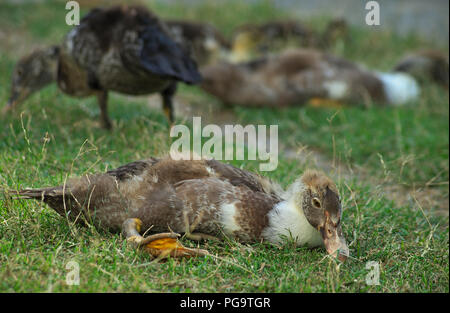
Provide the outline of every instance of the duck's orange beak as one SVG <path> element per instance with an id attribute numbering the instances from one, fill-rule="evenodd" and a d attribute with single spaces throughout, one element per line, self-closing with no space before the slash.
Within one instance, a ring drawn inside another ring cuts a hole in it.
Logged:
<path id="1" fill-rule="evenodd" d="M 330 219 L 327 219 L 326 223 L 325 223 L 324 227 L 319 227 L 319 230 L 322 236 L 324 243 L 326 249 L 329 254 L 337 258 L 343 262 L 346 260 L 349 255 L 349 249 L 347 245 L 344 237 L 342 231 L 341 225 L 334 225 Z"/>

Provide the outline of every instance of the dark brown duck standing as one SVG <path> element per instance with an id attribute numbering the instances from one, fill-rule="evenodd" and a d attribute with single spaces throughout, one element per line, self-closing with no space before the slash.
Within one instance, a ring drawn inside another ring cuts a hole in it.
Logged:
<path id="1" fill-rule="evenodd" d="M 280 243 L 287 238 L 292 238 L 297 245 L 310 247 L 325 246 L 328 253 L 344 261 L 348 255 L 348 249 L 341 228 L 342 208 L 337 187 L 324 173 L 308 169 L 285 191 L 277 184 L 262 176 L 213 160 L 174 160 L 168 157 L 162 159 L 152 158 L 131 163 L 105 173 L 88 175 L 70 180 L 61 186 L 35 189 L 27 189 L 16 192 L 22 199 L 34 199 L 45 202 L 57 212 L 72 221 L 84 222 L 113 231 L 123 231 L 130 243 L 142 247 L 155 256 L 187 256 L 208 254 L 204 250 L 184 248 L 176 239 L 179 233 L 184 233 L 186 237 L 195 240 L 214 238 L 234 238 L 242 242 L 265 242 Z M 158 233 L 144 239 L 139 233 L 148 230 Z M 177 233 L 164 233 L 168 231 Z"/>
<path id="2" fill-rule="evenodd" d="M 172 39 L 166 26 L 152 13 L 143 7 L 122 5 L 104 9 L 93 9 L 82 19 L 79 25 L 71 30 L 65 37 L 61 46 L 57 46 L 35 52 L 19 61 L 13 73 L 11 97 L 4 111 L 8 110 L 21 102 L 32 93 L 40 89 L 55 80 L 62 91 L 71 96 L 82 97 L 96 95 L 100 106 L 102 126 L 109 129 L 112 125 L 108 117 L 107 104 L 108 90 L 130 95 L 142 95 L 158 92 L 162 94 L 165 114 L 173 121 L 172 99 L 179 81 L 189 84 L 200 83 L 201 78 L 194 60 L 189 57 L 187 52 Z"/>

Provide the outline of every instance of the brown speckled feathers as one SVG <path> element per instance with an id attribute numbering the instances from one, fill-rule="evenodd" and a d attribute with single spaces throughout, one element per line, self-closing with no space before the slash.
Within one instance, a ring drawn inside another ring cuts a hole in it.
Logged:
<path id="1" fill-rule="evenodd" d="M 268 222 L 267 214 L 281 199 L 282 188 L 267 179 L 256 174 L 213 160 L 187 161 L 175 161 L 169 158 L 159 159 L 151 158 L 146 160 L 133 162 L 102 174 L 88 175 L 68 181 L 65 185 L 51 188 L 21 190 L 18 194 L 24 198 L 41 199 L 60 214 L 68 216 L 70 220 L 87 221 L 117 232 L 126 218 L 134 217 L 143 220 L 143 228 L 158 232 L 171 230 L 182 233 L 195 231 L 220 237 L 226 227 L 226 233 L 239 238 L 244 241 L 258 239 Z M 230 208 L 235 212 L 233 221 L 225 221 L 222 212 Z"/>

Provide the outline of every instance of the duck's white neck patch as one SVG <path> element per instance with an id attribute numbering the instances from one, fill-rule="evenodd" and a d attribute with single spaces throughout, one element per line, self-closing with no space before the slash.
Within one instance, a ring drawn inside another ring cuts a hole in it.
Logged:
<path id="1" fill-rule="evenodd" d="M 394 105 L 401 105 L 409 101 L 416 99 L 420 94 L 420 88 L 416 80 L 412 76 L 405 73 L 388 73 L 378 72 L 374 74 L 381 80 L 383 84 L 386 97 L 389 102 Z"/>
<path id="2" fill-rule="evenodd" d="M 268 213 L 269 222 L 269 226 L 264 229 L 261 236 L 266 240 L 273 243 L 282 243 L 285 237 L 294 239 L 299 246 L 306 245 L 309 247 L 314 247 L 323 245 L 323 241 L 318 230 L 311 226 L 307 220 L 302 209 L 298 207 L 297 203 L 301 203 L 301 199 L 298 199 L 299 192 L 303 187 L 300 181 L 296 181 L 288 190 L 285 195 L 286 200 L 279 203 Z"/>

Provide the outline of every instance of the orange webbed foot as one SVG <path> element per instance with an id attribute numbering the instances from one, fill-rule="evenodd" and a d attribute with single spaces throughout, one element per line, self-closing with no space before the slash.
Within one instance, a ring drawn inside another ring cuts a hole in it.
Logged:
<path id="1" fill-rule="evenodd" d="M 143 249 L 153 255 L 153 256 L 161 258 L 169 256 L 174 257 L 183 257 L 202 256 L 209 255 L 208 251 L 201 249 L 195 249 L 184 247 L 177 239 L 181 235 L 174 233 L 160 233 L 158 234 L 152 235 L 145 238 L 140 242 L 139 247 Z"/>
<path id="2" fill-rule="evenodd" d="M 179 234 L 175 233 L 161 233 L 148 236 L 144 238 L 139 233 L 142 223 L 139 219 L 131 218 L 125 221 L 123 225 L 123 230 L 129 243 L 136 247 L 149 253 L 153 256 L 161 259 L 168 257 L 189 257 L 210 255 L 209 254 L 208 250 L 188 248 L 183 246 L 178 240 Z"/>

